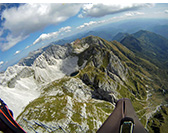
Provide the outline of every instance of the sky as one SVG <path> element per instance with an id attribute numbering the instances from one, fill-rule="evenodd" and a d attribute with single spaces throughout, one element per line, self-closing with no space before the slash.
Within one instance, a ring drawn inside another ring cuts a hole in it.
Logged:
<path id="1" fill-rule="evenodd" d="M 30 3 L 17 3 L 19 4 L 11 3 L 0 3 L 0 71 L 5 70 L 8 66 L 12 65 L 18 61 L 22 58 L 28 55 L 28 53 L 39 48 L 59 39 L 81 32 L 85 30 L 93 28 L 97 26 L 104 25 L 108 23 L 124 20 L 142 18 L 153 18 L 168 19 L 168 4 L 156 3 L 116 3 L 109 3 L 48 3 L 36 3 L 38 4 Z"/>

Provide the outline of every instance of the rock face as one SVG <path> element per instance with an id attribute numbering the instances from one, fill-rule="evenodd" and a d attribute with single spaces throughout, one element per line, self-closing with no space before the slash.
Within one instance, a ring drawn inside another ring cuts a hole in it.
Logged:
<path id="1" fill-rule="evenodd" d="M 50 47 L 46 48 L 46 50 L 40 52 L 40 50 L 34 52 L 35 54 L 24 59 L 17 64 L 8 68 L 5 72 L 0 74 L 0 89 L 2 94 L 1 97 L 8 105 L 14 112 L 14 113 L 17 117 L 28 103 L 39 96 L 41 92 L 41 87 L 55 80 L 63 78 L 65 75 L 69 75 L 79 69 L 77 64 L 78 58 L 77 56 L 72 56 L 69 52 L 69 47 L 67 46 L 63 46 L 53 45 Z M 36 58 L 34 59 L 30 57 L 34 57 L 38 55 L 36 54 L 41 54 Z M 31 66 L 26 66 L 26 64 L 30 64 Z M 32 63 L 33 61 L 32 66 L 30 63 L 30 59 Z M 18 102 L 22 104 L 16 104 L 14 103 L 19 103 Z M 62 50 L 62 55 L 61 53 Z"/>
<path id="2" fill-rule="evenodd" d="M 103 101 L 92 99 L 91 89 L 83 83 L 80 79 L 76 78 L 71 78 L 67 77 L 62 79 L 61 81 L 56 81 L 51 83 L 43 89 L 41 96 L 26 107 L 24 112 L 20 115 L 25 117 L 19 117 L 18 121 L 25 130 L 29 132 L 53 132 L 51 131 L 58 132 L 89 132 L 87 131 L 95 132 L 99 128 L 106 118 L 115 107 L 110 103 Z"/>
<path id="3" fill-rule="evenodd" d="M 102 124 L 114 109 L 115 102 L 119 99 L 125 97 L 130 98 L 135 109 L 142 123 L 150 131 L 154 131 L 151 127 L 147 125 L 157 110 L 155 109 L 161 105 L 167 104 L 163 96 L 165 91 L 167 92 L 165 88 L 161 89 L 161 85 L 162 83 L 159 75 L 156 75 L 160 72 L 155 65 L 144 59 L 138 57 L 131 51 L 120 43 L 115 41 L 110 42 L 98 37 L 90 36 L 80 40 L 78 39 L 70 44 L 62 45 L 64 46 L 55 45 L 51 45 L 36 58 L 31 66 L 26 66 L 16 65 L 8 69 L 5 73 L 1 74 L 0 85 L 9 89 L 9 88 L 22 90 L 21 84 L 25 86 L 29 91 L 26 93 L 30 94 L 33 87 L 29 84 L 25 84 L 22 82 L 32 80 L 35 88 L 36 95 L 29 100 L 24 102 L 22 108 L 25 107 L 24 110 L 20 109 L 21 114 L 18 116 L 17 120 L 22 127 L 28 132 L 95 132 Z"/>

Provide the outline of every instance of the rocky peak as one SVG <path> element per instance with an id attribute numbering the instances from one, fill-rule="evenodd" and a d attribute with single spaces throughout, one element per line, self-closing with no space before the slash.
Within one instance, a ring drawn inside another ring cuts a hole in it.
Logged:
<path id="1" fill-rule="evenodd" d="M 92 36 L 92 35 L 85 38 L 81 39 L 81 43 L 91 45 L 89 46 L 93 45 L 97 45 L 101 47 L 105 47 L 103 40 L 104 39 L 99 38 L 101 37 Z"/>
<path id="2" fill-rule="evenodd" d="M 56 59 L 63 59 L 67 57 L 71 54 L 72 49 L 71 49 L 70 45 L 67 44 L 65 45 L 60 46 L 62 45 L 53 45 L 46 50 L 44 54 L 46 54 L 46 55 L 54 57 Z"/>

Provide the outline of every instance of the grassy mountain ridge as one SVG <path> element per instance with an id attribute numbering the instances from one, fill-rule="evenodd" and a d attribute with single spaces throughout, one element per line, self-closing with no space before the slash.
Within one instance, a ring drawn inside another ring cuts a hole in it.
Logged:
<path id="1" fill-rule="evenodd" d="M 131 35 L 127 36 L 119 42 L 121 42 L 121 43 L 132 51 L 136 53 L 137 56 L 144 58 L 147 60 L 148 60 L 159 67 L 167 69 L 168 65 L 167 66 L 168 56 L 168 40 L 165 38 L 161 36 L 154 33 L 147 31 L 141 30 Z"/>
<path id="2" fill-rule="evenodd" d="M 163 91 L 161 90 L 167 91 L 168 85 L 168 80 L 167 82 L 168 76 L 168 40 L 165 38 L 161 36 L 154 33 L 147 31 L 141 30 L 133 34 L 134 38 L 133 40 L 125 39 L 122 40 L 121 43 L 128 48 L 134 52 L 136 56 L 140 59 L 143 58 L 154 64 L 159 68 L 157 69 L 152 69 L 155 67 L 151 67 L 151 68 L 145 63 L 141 63 L 142 66 L 143 64 L 143 68 L 145 68 L 149 69 L 150 73 L 155 77 L 157 77 L 153 80 L 160 85 L 158 86 L 162 86 L 162 89 L 159 88 L 159 90 Z M 137 42 L 137 40 L 139 40 L 137 44 L 136 45 L 130 45 L 133 43 Z M 137 49 L 137 45 L 140 47 L 141 47 L 141 51 Z M 136 59 L 135 62 L 137 62 Z M 127 38 L 126 36 L 125 38 Z"/>
<path id="3" fill-rule="evenodd" d="M 153 64 L 149 61 L 140 57 L 136 56 L 136 54 L 131 51 L 121 44 L 115 41 L 111 42 L 116 45 L 114 46 L 118 46 L 117 47 L 125 56 L 131 60 L 134 64 L 127 63 L 129 64 L 127 65 L 132 65 L 132 68 L 134 65 L 134 69 L 136 69 L 138 71 L 144 72 L 140 70 L 143 70 L 139 68 L 139 70 L 135 65 L 135 64 L 140 66 L 144 69 L 147 71 L 143 74 L 148 75 L 149 75 L 149 74 L 156 78 L 156 83 L 163 84 L 164 84 L 165 88 L 166 86 L 165 90 L 167 91 L 167 81 L 165 82 L 164 80 L 167 80 L 167 74 L 167 70 L 158 68 L 157 66 Z M 158 76 L 161 78 L 157 78 Z M 150 74 L 145 73 L 147 72 Z M 164 81 L 163 83 L 160 82 Z"/>

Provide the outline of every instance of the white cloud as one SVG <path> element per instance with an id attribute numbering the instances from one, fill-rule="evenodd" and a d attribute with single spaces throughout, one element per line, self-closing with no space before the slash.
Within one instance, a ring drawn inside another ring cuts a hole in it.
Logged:
<path id="1" fill-rule="evenodd" d="M 0 68 L 4 67 L 8 62 L 8 61 L 3 62 L 5 61 L 0 61 Z"/>
<path id="2" fill-rule="evenodd" d="M 15 55 L 19 54 L 21 51 L 17 51 L 13 54 Z"/>
<path id="3" fill-rule="evenodd" d="M 63 27 L 59 29 L 58 33 L 65 32 L 70 32 L 71 31 L 71 27 L 69 26 L 65 26 L 67 27 Z"/>
<path id="4" fill-rule="evenodd" d="M 132 17 L 133 16 L 140 15 L 144 15 L 144 13 L 142 12 L 128 12 L 124 14 L 126 15 L 124 16 Z"/>
<path id="5" fill-rule="evenodd" d="M 168 10 L 163 11 L 166 13 L 168 13 Z"/>
<path id="6" fill-rule="evenodd" d="M 31 45 L 27 46 L 26 45 L 25 49 L 28 49 Z"/>
<path id="7" fill-rule="evenodd" d="M 101 4 L 97 3 L 99 4 L 84 4 L 82 13 L 77 16 L 80 17 L 101 17 L 106 15 L 118 13 L 128 11 L 132 11 L 140 9 L 145 8 L 153 7 L 154 5 L 155 4 L 147 3 L 136 3 L 138 4 L 129 3 L 123 4 L 125 3 L 117 4 L 112 4 L 114 3 L 108 4 L 110 3 L 106 4 Z"/>
<path id="8" fill-rule="evenodd" d="M 0 61 L 0 66 L 4 64 L 4 62 L 2 61 Z"/>
<path id="9" fill-rule="evenodd" d="M 40 37 L 36 39 L 33 43 L 33 45 L 34 45 L 43 41 L 51 38 L 58 35 L 58 32 L 51 32 L 53 33 L 42 34 L 39 36 Z"/>
<path id="10" fill-rule="evenodd" d="M 9 49 L 15 45 L 19 42 L 23 40 L 29 36 L 14 36 L 11 34 L 7 36 L 6 39 L 2 39 L 6 42 L 3 43 L 3 42 L 4 41 L 0 42 L 0 49 L 3 51 L 5 51 Z"/>
<path id="11" fill-rule="evenodd" d="M 4 63 L 3 61 L 0 61 L 0 69 Z"/>
<path id="12" fill-rule="evenodd" d="M 70 32 L 71 31 L 71 27 L 69 26 L 65 27 L 63 27 L 58 30 L 58 31 L 50 33 L 44 34 L 42 34 L 38 37 L 40 38 L 38 38 L 33 42 L 33 46 L 34 45 L 41 42 L 45 40 L 50 40 L 48 39 L 56 38 L 59 34 L 63 34 L 65 32 Z"/>
<path id="13" fill-rule="evenodd" d="M 44 29 L 47 25 L 53 24 L 56 25 L 64 21 L 70 17 L 76 15 L 79 11 L 81 7 L 81 4 L 63 4 L 55 3 L 51 4 L 45 3 L 47 4 L 26 4 L 22 5 L 17 8 L 15 7 L 4 10 L 2 13 L 1 19 L 5 19 L 5 21 L 3 24 L 3 31 L 8 30 L 10 31 L 5 39 L 7 41 L 3 43 L 1 41 L 0 45 L 1 45 L 0 49 L 3 51 L 7 50 L 14 46 L 17 43 L 28 37 L 30 33 Z"/>
<path id="14" fill-rule="evenodd" d="M 79 14 L 78 16 L 79 18 L 83 18 L 83 14 Z"/>
<path id="15" fill-rule="evenodd" d="M 87 23 L 84 23 L 84 24 L 77 27 L 75 28 L 77 29 L 81 29 L 92 26 L 97 26 L 97 25 L 105 23 L 113 20 L 117 18 L 118 17 L 113 17 L 108 19 L 96 21 L 91 21 Z"/>
<path id="16" fill-rule="evenodd" d="M 91 21 L 87 23 L 84 23 L 84 24 L 77 27 L 77 29 L 81 29 L 86 27 L 91 26 L 95 24 L 97 24 L 101 21 Z"/>

